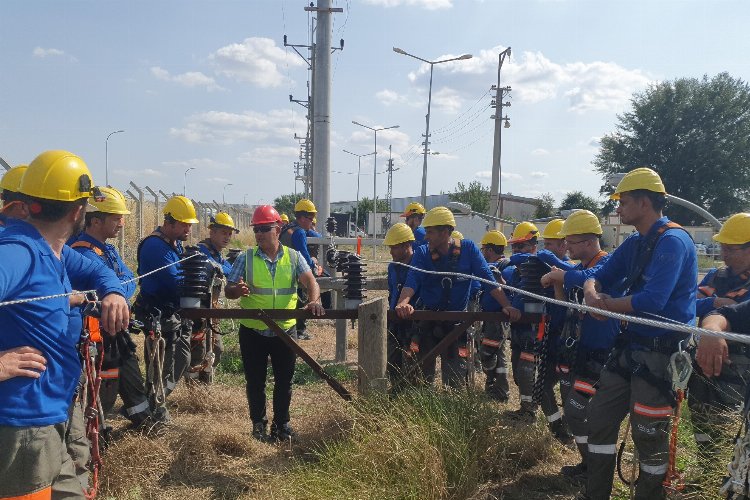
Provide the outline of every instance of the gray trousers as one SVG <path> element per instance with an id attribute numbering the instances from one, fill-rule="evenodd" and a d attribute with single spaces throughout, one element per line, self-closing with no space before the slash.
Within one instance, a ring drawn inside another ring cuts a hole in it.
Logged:
<path id="1" fill-rule="evenodd" d="M 627 414 L 631 415 L 632 438 L 639 455 L 640 465 L 640 474 L 635 491 L 635 499 L 663 499 L 665 494 L 662 484 L 668 468 L 670 420 L 674 403 L 670 395 L 654 384 L 654 379 L 668 380 L 669 355 L 651 351 L 632 351 L 632 362 L 647 368 L 650 376 L 638 375 L 622 376 L 631 372 L 628 357 L 630 350 L 620 351 L 614 362 L 616 366 L 607 366 L 602 372 L 597 391 L 590 402 L 588 416 L 589 431 L 588 440 L 588 462 L 587 493 L 590 498 L 597 500 L 609 499 L 613 483 L 618 435 L 621 423 Z"/>
<path id="2" fill-rule="evenodd" d="M 129 357 L 123 360 L 118 368 L 107 371 L 108 375 L 102 377 L 102 382 L 100 388 L 100 398 L 105 415 L 111 413 L 119 393 L 123 403 L 123 414 L 134 423 L 139 423 L 150 414 L 143 375 L 141 372 L 136 353 L 132 353 Z"/>
<path id="3" fill-rule="evenodd" d="M 459 355 L 459 347 L 463 342 L 465 351 L 466 338 L 464 336 L 453 342 L 439 355 L 441 359 L 441 375 L 443 385 L 455 388 L 465 387 L 467 373 L 466 358 Z M 449 333 L 452 328 L 451 324 L 432 321 L 419 321 L 418 325 L 419 333 L 419 351 L 416 362 L 421 363 L 425 356 Z M 436 367 L 436 359 L 433 359 L 423 370 L 423 375 L 426 381 L 430 386 L 434 383 Z"/>
<path id="4" fill-rule="evenodd" d="M 85 375 L 82 371 L 79 381 L 76 398 L 69 409 L 69 417 L 65 427 L 65 433 L 64 437 L 67 452 L 72 461 L 74 471 L 77 478 L 82 489 L 89 487 L 89 472 L 88 463 L 91 457 L 90 447 L 90 443 L 86 433 L 85 410 L 84 406 L 85 398 L 83 392 L 86 381 Z"/>
<path id="5" fill-rule="evenodd" d="M 511 360 L 514 383 L 519 388 L 520 409 L 527 412 L 536 413 L 537 406 L 533 401 L 533 390 L 537 375 L 537 369 L 536 356 L 534 351 L 535 345 L 535 331 L 528 325 L 515 325 L 511 324 Z M 554 424 L 562 418 L 562 413 L 559 409 L 554 391 L 554 386 L 557 380 L 554 368 L 548 363 L 543 394 L 540 404 L 543 412 L 549 424 Z"/>
<path id="6" fill-rule="evenodd" d="M 182 321 L 178 315 L 174 314 L 170 316 L 161 318 L 161 335 L 165 340 L 165 351 L 162 372 L 162 378 L 166 395 L 170 394 L 175 388 L 177 383 L 183 376 L 190 362 L 190 353 L 191 321 Z M 151 395 L 152 382 L 146 380 L 146 394 Z M 148 363 L 150 355 L 147 343 L 144 347 L 145 357 Z"/>
<path id="7" fill-rule="evenodd" d="M 195 371 L 196 367 L 200 367 L 206 355 L 209 336 L 205 333 L 204 328 L 191 334 L 190 364 L 190 369 L 187 370 L 185 375 L 188 379 L 197 380 L 201 382 L 208 383 L 208 373 L 201 369 Z M 220 362 L 223 351 L 223 343 L 221 334 L 213 333 L 211 337 L 213 341 L 212 347 L 214 355 L 213 367 L 215 368 Z"/>
<path id="8" fill-rule="evenodd" d="M 485 390 L 489 393 L 496 395 L 500 400 L 507 400 L 509 397 L 508 364 L 507 356 L 505 350 L 505 345 L 506 333 L 504 324 L 500 322 L 484 321 L 482 325 L 482 338 L 480 344 L 479 354 L 483 370 L 486 376 Z"/>

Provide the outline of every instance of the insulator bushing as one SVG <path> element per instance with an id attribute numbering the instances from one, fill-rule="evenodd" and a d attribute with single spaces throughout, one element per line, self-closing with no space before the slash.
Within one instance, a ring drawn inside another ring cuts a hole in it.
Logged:
<path id="1" fill-rule="evenodd" d="M 335 235 L 336 230 L 337 226 L 337 222 L 335 218 L 333 216 L 329 216 L 326 220 L 325 226 L 327 231 L 329 235 Z"/>
<path id="2" fill-rule="evenodd" d="M 550 266 L 543 262 L 538 258 L 534 256 L 530 256 L 526 262 L 520 264 L 519 269 L 521 276 L 520 288 L 526 291 L 540 295 L 544 294 L 544 289 L 541 284 L 541 279 L 543 275 L 550 271 Z M 524 301 L 529 303 L 534 302 L 539 302 L 539 300 L 530 297 L 524 296 Z"/>
<path id="3" fill-rule="evenodd" d="M 356 300 L 360 301 L 365 297 L 364 292 L 366 288 L 365 265 L 359 256 L 355 254 L 349 253 L 342 266 L 342 273 L 345 279 L 345 284 L 344 297 L 349 300 Z"/>
<path id="4" fill-rule="evenodd" d="M 213 267 L 210 263 L 207 256 L 195 247 L 187 247 L 182 257 L 187 257 L 194 256 L 180 264 L 179 278 L 177 291 L 182 307 L 197 307 L 201 300 L 205 299 L 209 296 L 211 283 L 213 278 Z"/>

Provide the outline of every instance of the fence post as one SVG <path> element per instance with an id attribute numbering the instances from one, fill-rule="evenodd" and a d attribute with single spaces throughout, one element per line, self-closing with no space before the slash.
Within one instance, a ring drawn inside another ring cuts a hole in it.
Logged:
<path id="1" fill-rule="evenodd" d="M 163 196 L 165 201 L 168 201 L 170 197 L 161 190 L 157 191 Z"/>
<path id="2" fill-rule="evenodd" d="M 132 181 L 129 183 L 138 194 L 137 202 L 138 206 L 138 240 L 140 241 L 143 237 L 144 213 L 143 215 L 144 194 L 142 190 Z"/>
<path id="3" fill-rule="evenodd" d="M 386 344 L 387 334 L 387 300 L 383 296 L 361 303 L 358 307 L 358 390 L 361 395 L 366 395 L 372 391 L 387 392 L 386 364 L 387 350 Z"/>
<path id="4" fill-rule="evenodd" d="M 155 209 L 155 216 L 154 229 L 160 225 L 160 202 L 158 193 L 154 192 L 149 186 L 145 186 L 145 189 L 154 197 Z"/>

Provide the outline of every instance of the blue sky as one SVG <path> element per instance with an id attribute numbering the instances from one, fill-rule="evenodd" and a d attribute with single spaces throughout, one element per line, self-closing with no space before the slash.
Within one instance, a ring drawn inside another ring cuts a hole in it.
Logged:
<path id="1" fill-rule="evenodd" d="M 491 85 L 496 83 L 498 53 L 511 45 L 513 54 L 503 67 L 503 85 L 511 85 L 510 129 L 503 129 L 503 191 L 532 197 L 549 191 L 559 200 L 572 189 L 595 195 L 602 181 L 591 169 L 598 138 L 614 129 L 617 114 L 626 110 L 630 96 L 655 81 L 727 71 L 734 76 L 750 80 L 749 1 L 403 0 L 333 0 L 345 12 L 335 15 L 333 39 L 345 38 L 345 49 L 333 55 L 332 171 L 356 172 L 356 158 L 341 152 L 345 149 L 364 154 L 373 151 L 373 133 L 351 124 L 352 119 L 373 126 L 400 125 L 400 129 L 378 133 L 378 171 L 383 171 L 389 144 L 395 157 L 394 196 L 419 196 L 422 166 L 421 147 L 429 76 L 426 65 L 391 51 L 394 45 L 431 61 L 470 52 L 474 59 L 435 66 L 433 87 L 432 140 L 428 171 L 428 194 L 451 191 L 457 183 L 478 180 L 488 184 L 492 157 Z M 114 130 L 125 129 L 109 139 L 109 183 L 124 189 L 130 180 L 169 192 L 182 192 L 184 170 L 196 166 L 188 175 L 188 195 L 201 200 L 221 199 L 225 184 L 227 202 L 257 203 L 294 190 L 293 167 L 298 148 L 294 133 L 304 135 L 304 109 L 287 98 L 306 96 L 306 64 L 281 41 L 286 33 L 291 43 L 307 43 L 309 23 L 304 1 L 279 0 L 69 1 L 4 0 L 0 5 L 0 72 L 0 155 L 12 164 L 27 163 L 45 149 L 68 149 L 85 158 L 98 184 L 104 182 L 106 136 Z M 354 199 L 357 176 L 333 173 L 331 200 Z M 372 158 L 363 158 L 362 195 L 372 197 Z M 378 175 L 378 198 L 385 194 L 385 175 Z"/>

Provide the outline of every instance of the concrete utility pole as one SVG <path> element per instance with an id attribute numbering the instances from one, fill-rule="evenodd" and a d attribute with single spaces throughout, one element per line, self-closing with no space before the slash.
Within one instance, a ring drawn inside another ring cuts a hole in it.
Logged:
<path id="1" fill-rule="evenodd" d="M 493 161 L 491 175 L 490 198 L 489 215 L 499 218 L 502 214 L 501 181 L 501 133 L 503 126 L 507 128 L 511 127 L 508 116 L 503 117 L 503 107 L 509 107 L 511 102 L 504 102 L 504 98 L 511 90 L 511 86 L 501 87 L 501 71 L 504 60 L 511 55 L 511 47 L 509 47 L 499 54 L 497 85 L 492 87 L 496 92 L 495 98 L 493 104 L 496 110 L 494 115 L 490 116 L 495 120 L 493 154 Z"/>
<path id="2" fill-rule="evenodd" d="M 389 145 L 389 157 L 387 171 L 388 174 L 387 179 L 387 201 L 388 205 L 387 222 L 387 229 L 391 227 L 392 223 L 392 198 L 393 200 L 392 191 L 392 182 L 393 172 L 397 170 L 393 168 L 394 162 L 392 158 L 392 145 Z"/>
<path id="3" fill-rule="evenodd" d="M 314 51 L 315 66 L 313 76 L 313 159 L 312 197 L 318 211 L 317 217 L 322 227 L 330 214 L 330 136 L 331 114 L 331 81 L 332 71 L 331 62 L 332 12 L 343 12 L 343 8 L 331 8 L 331 0 L 318 0 L 317 7 L 305 7 L 305 11 L 317 12 L 316 40 Z M 343 48 L 343 40 L 340 47 Z"/>

